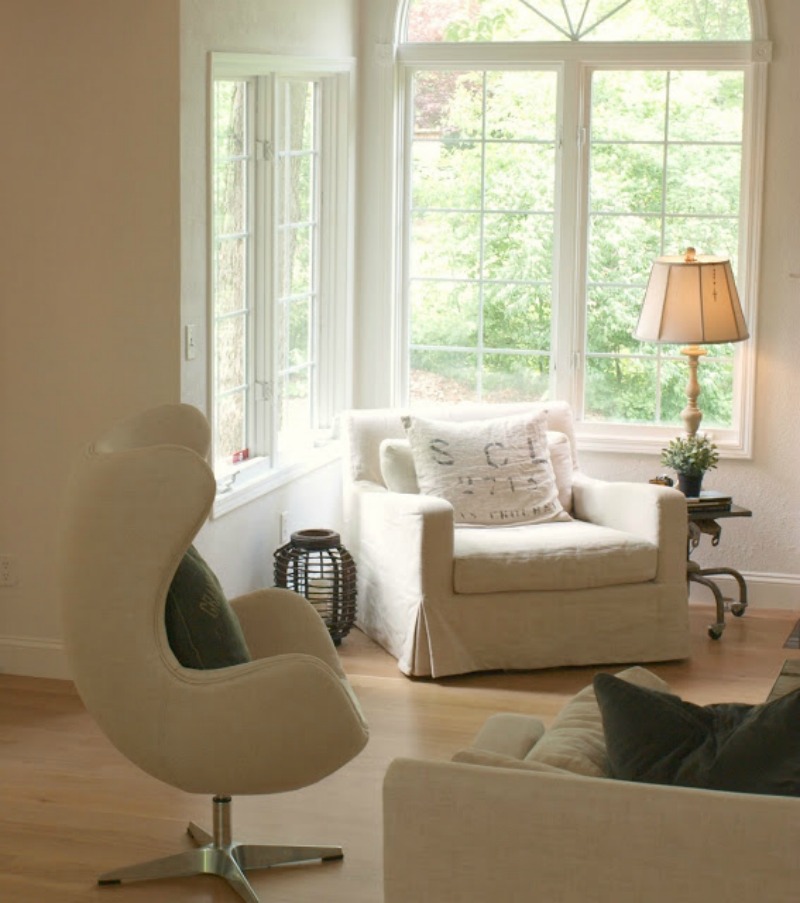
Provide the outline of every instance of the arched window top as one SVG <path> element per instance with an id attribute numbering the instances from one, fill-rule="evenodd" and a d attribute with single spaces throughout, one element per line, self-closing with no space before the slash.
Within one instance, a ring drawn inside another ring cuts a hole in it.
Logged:
<path id="1" fill-rule="evenodd" d="M 408 0 L 404 40 L 410 42 L 473 42 L 514 41 L 548 42 L 567 41 L 748 41 L 753 34 L 748 0 Z"/>

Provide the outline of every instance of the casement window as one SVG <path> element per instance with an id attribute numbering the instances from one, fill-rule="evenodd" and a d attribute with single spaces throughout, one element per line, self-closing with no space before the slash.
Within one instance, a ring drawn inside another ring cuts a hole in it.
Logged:
<path id="1" fill-rule="evenodd" d="M 444 0 L 408 0 L 400 16 L 398 100 L 401 116 L 399 246 L 401 307 L 399 401 L 478 399 L 492 401 L 559 398 L 571 401 L 584 448 L 657 448 L 680 427 L 688 373 L 680 347 L 643 343 L 632 338 L 653 259 L 664 254 L 681 254 L 685 248 L 731 257 L 750 330 L 754 336 L 768 43 L 755 40 L 748 0 Z M 703 424 L 731 454 L 749 454 L 754 340 L 742 344 L 709 346 L 701 368 Z"/>
<path id="2" fill-rule="evenodd" d="M 214 465 L 219 483 L 217 512 L 272 487 L 319 459 L 335 413 L 347 403 L 348 337 L 351 244 L 350 133 L 350 65 L 243 55 L 212 55 L 211 106 L 211 309 Z"/>

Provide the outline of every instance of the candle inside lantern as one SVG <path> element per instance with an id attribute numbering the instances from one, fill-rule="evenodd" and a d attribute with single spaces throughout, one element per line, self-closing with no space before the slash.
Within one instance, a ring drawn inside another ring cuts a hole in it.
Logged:
<path id="1" fill-rule="evenodd" d="M 319 578 L 308 578 L 306 598 L 315 606 L 327 606 L 333 599 L 334 581 L 330 578 L 321 577 Z"/>

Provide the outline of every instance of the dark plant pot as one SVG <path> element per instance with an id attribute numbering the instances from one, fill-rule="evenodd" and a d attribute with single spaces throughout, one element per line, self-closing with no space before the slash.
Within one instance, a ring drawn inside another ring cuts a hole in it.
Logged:
<path id="1" fill-rule="evenodd" d="M 695 498 L 699 497 L 702 485 L 703 475 L 698 476 L 678 473 L 678 487 L 683 494 L 690 498 Z"/>

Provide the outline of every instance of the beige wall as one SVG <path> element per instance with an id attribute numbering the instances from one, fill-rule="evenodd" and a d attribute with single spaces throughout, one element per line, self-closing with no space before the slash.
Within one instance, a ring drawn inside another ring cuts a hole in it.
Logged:
<path id="1" fill-rule="evenodd" d="M 59 664 L 60 621 L 55 570 L 57 526 L 62 491 L 69 464 L 83 442 L 110 421 L 150 405 L 179 398 L 179 133 L 178 0 L 4 0 L 0 9 L 0 445 L 0 553 L 17 557 L 20 580 L 15 588 L 0 588 L 0 670 L 24 670 L 30 658 L 44 674 Z"/>
<path id="2" fill-rule="evenodd" d="M 0 671 L 60 676 L 66 673 L 60 641 L 60 620 L 55 563 L 59 505 L 69 466 L 82 444 L 113 420 L 161 402 L 185 399 L 206 410 L 205 355 L 206 294 L 205 119 L 207 54 L 209 50 L 254 51 L 287 55 L 354 56 L 355 0 L 15 0 L 5 0 L 0 7 L 0 168 L 0 482 L 0 553 L 18 557 L 20 584 L 0 590 Z M 199 542 L 232 594 L 272 582 L 272 551 L 279 545 L 278 514 L 288 510 L 290 527 L 335 526 L 339 519 L 338 465 L 305 478 L 208 525 Z M 182 362 L 182 324 L 198 323 L 200 354 L 195 362 Z"/>

